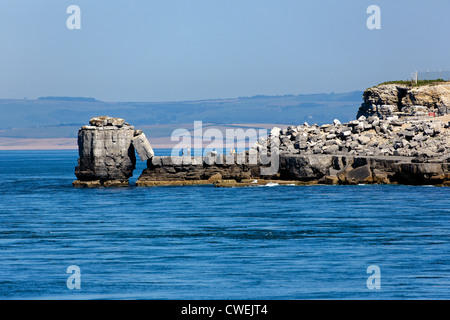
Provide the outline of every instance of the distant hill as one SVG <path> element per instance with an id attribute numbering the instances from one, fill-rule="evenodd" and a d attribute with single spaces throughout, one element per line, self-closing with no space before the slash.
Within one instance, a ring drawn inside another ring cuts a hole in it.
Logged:
<path id="1" fill-rule="evenodd" d="M 98 101 L 94 98 L 82 97 L 63 97 L 53 96 L 49 96 L 47 97 L 39 97 L 38 100 L 49 100 L 68 101 L 72 101 L 89 102 L 94 102 Z"/>
<path id="2" fill-rule="evenodd" d="M 362 101 L 362 91 L 355 92 L 322 94 L 240 97 L 241 98 L 174 102 L 109 102 L 99 101 L 93 98 L 73 97 L 44 97 L 34 100 L 14 100 L 0 99 L 0 111 L 2 118 L 0 125 L 0 137 L 17 138 L 76 138 L 78 128 L 82 125 L 86 125 L 89 119 L 95 116 L 105 115 L 123 118 L 128 122 L 137 126 L 191 124 L 199 119 L 205 123 L 226 124 L 245 124 L 249 123 L 270 124 L 276 123 L 283 124 L 300 124 L 304 122 L 321 124 L 332 122 L 336 117 L 342 121 L 348 121 L 355 118 L 358 108 Z"/>

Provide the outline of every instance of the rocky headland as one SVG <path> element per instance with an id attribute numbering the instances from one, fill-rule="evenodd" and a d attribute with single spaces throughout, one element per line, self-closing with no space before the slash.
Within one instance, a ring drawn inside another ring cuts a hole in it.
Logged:
<path id="1" fill-rule="evenodd" d="M 248 150 L 239 154 L 223 155 L 212 152 L 203 157 L 167 157 L 155 156 L 149 143 L 142 131 L 136 130 L 121 119 L 105 117 L 91 119 L 90 126 L 81 127 L 78 140 L 80 153 L 79 165 L 76 169 L 77 180 L 74 186 L 127 186 L 136 162 L 135 149 L 141 160 L 147 160 L 147 167 L 135 183 L 139 186 L 155 186 L 213 184 L 218 187 L 253 186 L 273 183 L 298 185 L 307 184 L 371 184 L 450 185 L 450 114 L 450 83 L 441 83 L 424 86 L 410 86 L 403 84 L 387 84 L 368 89 L 364 92 L 363 101 L 355 120 L 343 124 L 337 119 L 330 124 L 320 125 L 306 123 L 281 129 L 273 128 L 266 139 L 262 138 Z M 275 162 L 268 163 L 268 158 L 276 160 L 276 171 L 271 170 Z"/>
<path id="2" fill-rule="evenodd" d="M 398 82 L 383 84 L 365 90 L 363 97 L 364 101 L 358 111 L 357 118 L 364 116 L 368 117 L 374 115 L 383 117 L 396 115 L 401 117 L 420 116 L 426 116 L 431 113 L 438 114 L 446 114 L 450 113 L 450 82 L 438 82 L 422 85 L 412 85 L 402 81 Z"/>

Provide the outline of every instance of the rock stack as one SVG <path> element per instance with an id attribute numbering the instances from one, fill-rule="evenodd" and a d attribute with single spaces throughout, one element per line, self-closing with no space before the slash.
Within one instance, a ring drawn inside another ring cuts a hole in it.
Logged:
<path id="1" fill-rule="evenodd" d="M 153 156 L 153 151 L 145 136 L 141 130 L 136 130 L 122 119 L 104 116 L 92 118 L 89 126 L 84 126 L 79 130 L 78 137 L 79 156 L 78 165 L 75 170 L 75 174 L 78 180 L 74 181 L 73 185 L 79 187 L 114 186 L 125 186 L 129 184 L 129 179 L 133 174 L 136 163 L 135 149 L 142 161 L 147 160 Z"/>

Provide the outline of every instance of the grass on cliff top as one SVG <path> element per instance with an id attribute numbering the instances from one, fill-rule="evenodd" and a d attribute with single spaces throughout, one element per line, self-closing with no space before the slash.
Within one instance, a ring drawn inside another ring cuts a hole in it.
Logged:
<path id="1" fill-rule="evenodd" d="M 411 80 L 405 80 L 389 81 L 381 83 L 375 86 L 376 87 L 383 85 L 394 84 L 406 85 L 407 86 L 416 87 L 426 85 L 443 83 L 444 82 L 448 82 L 442 79 L 436 79 L 434 80 L 418 80 L 417 84 L 412 82 Z"/>

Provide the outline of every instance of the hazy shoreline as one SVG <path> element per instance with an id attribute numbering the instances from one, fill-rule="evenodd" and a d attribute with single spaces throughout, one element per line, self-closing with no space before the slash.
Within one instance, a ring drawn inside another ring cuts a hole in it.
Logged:
<path id="1" fill-rule="evenodd" d="M 77 138 L 38 138 L 0 137 L 0 151 L 5 150 L 78 150 Z M 153 148 L 160 149 L 170 149 L 176 146 L 178 142 L 176 141 L 171 141 L 171 133 L 178 128 L 184 128 L 193 134 L 193 124 L 168 124 L 166 125 L 154 125 L 140 126 L 144 131 L 149 139 Z M 203 129 L 215 128 L 220 130 L 224 136 L 227 129 L 236 129 L 243 128 L 244 130 L 252 128 L 256 130 L 263 129 L 269 130 L 277 126 L 283 128 L 287 127 L 287 124 L 271 123 L 220 124 L 215 124 L 205 123 L 203 125 Z M 205 141 L 203 146 L 207 146 L 209 142 Z"/>
<path id="2" fill-rule="evenodd" d="M 44 139 L 46 138 L 38 139 L 12 138 L 0 138 L 0 151 L 27 150 L 78 150 L 77 138 L 54 138 Z M 155 138 L 156 142 L 151 144 L 155 147 L 153 148 L 159 149 L 172 148 L 176 143 L 170 141 L 170 137 L 166 138 Z"/>

